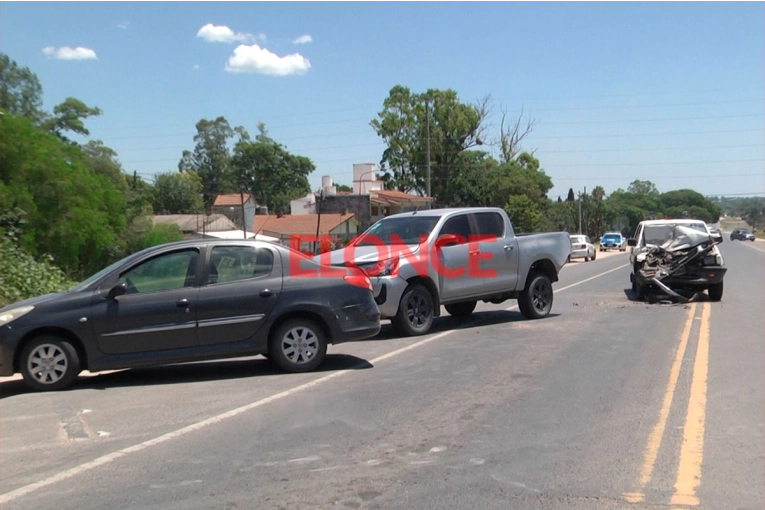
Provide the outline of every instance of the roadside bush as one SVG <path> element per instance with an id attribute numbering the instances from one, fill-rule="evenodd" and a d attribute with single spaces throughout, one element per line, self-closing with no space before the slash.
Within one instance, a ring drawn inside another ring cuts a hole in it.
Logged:
<path id="1" fill-rule="evenodd" d="M 153 227 L 142 235 L 138 247 L 136 251 L 158 245 L 173 242 L 180 241 L 184 239 L 182 232 L 177 224 L 158 224 Z"/>
<path id="2" fill-rule="evenodd" d="M 12 239 L 6 236 L 0 236 L 0 307 L 11 303 L 32 297 L 66 290 L 76 283 L 68 280 L 64 272 L 53 264 L 53 257 L 47 256 L 40 262 L 15 244 Z"/>

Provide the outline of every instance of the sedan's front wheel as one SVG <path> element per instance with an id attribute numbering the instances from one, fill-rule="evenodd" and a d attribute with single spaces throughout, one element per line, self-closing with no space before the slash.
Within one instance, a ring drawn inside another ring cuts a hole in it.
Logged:
<path id="1" fill-rule="evenodd" d="M 315 369 L 322 363 L 325 357 L 327 348 L 327 340 L 323 329 L 312 320 L 300 318 L 295 318 L 285 322 L 275 331 L 270 340 L 269 345 L 268 358 L 283 370 L 290 372 L 307 372 Z"/>
<path id="2" fill-rule="evenodd" d="M 33 340 L 25 346 L 21 354 L 20 367 L 24 382 L 31 388 L 38 391 L 54 391 L 63 389 L 71 384 L 80 372 L 80 361 L 76 350 L 71 343 L 60 337 L 49 335 L 44 335 Z"/>

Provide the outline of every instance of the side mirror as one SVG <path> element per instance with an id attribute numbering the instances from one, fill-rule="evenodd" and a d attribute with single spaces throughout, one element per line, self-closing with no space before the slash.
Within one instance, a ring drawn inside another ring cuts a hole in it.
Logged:
<path id="1" fill-rule="evenodd" d="M 637 244 L 637 240 L 633 238 L 629 238 L 627 241 L 628 246 L 635 247 Z"/>
<path id="2" fill-rule="evenodd" d="M 108 298 L 113 300 L 120 296 L 127 294 L 127 286 L 124 282 L 111 288 L 108 294 Z"/>
<path id="3" fill-rule="evenodd" d="M 710 235 L 715 243 L 719 244 L 723 242 L 723 237 L 721 233 L 714 233 Z"/>
<path id="4" fill-rule="evenodd" d="M 437 239 L 435 244 L 437 248 L 441 248 L 452 245 L 457 245 L 464 244 L 464 240 L 459 236 L 455 234 L 444 234 Z"/>

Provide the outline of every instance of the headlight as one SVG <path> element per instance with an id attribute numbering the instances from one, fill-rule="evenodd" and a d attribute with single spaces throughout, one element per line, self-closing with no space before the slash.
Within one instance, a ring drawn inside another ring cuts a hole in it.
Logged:
<path id="1" fill-rule="evenodd" d="M 0 326 L 3 326 L 24 315 L 28 313 L 34 309 L 34 306 L 26 306 L 22 307 L 16 308 L 0 313 Z"/>

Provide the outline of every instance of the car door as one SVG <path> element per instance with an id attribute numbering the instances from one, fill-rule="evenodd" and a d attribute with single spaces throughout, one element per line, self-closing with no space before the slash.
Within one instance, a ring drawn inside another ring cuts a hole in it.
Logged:
<path id="1" fill-rule="evenodd" d="M 438 233 L 438 238 L 448 233 L 460 237 L 460 243 L 443 246 L 437 251 L 441 266 L 438 275 L 442 299 L 447 300 L 455 298 L 467 297 L 481 292 L 483 282 L 481 277 L 471 278 L 468 262 L 471 248 L 468 241 L 474 233 L 467 213 L 462 213 L 448 218 Z"/>
<path id="2" fill-rule="evenodd" d="M 249 340 L 259 331 L 278 301 L 282 288 L 282 265 L 278 250 L 264 243 L 250 243 L 239 245 L 214 245 L 210 251 L 207 264 L 206 279 L 199 292 L 198 324 L 200 344 L 205 345 L 238 342 Z"/>
<path id="3" fill-rule="evenodd" d="M 516 241 L 513 235 L 507 236 L 504 218 L 497 212 L 478 212 L 473 214 L 476 229 L 480 238 L 485 238 L 486 242 L 480 242 L 474 247 L 480 251 L 481 259 L 478 264 L 481 270 L 494 272 L 495 276 L 487 275 L 482 278 L 485 291 L 506 291 L 516 289 L 519 256 Z"/>
<path id="4" fill-rule="evenodd" d="M 197 344 L 196 319 L 196 307 L 198 288 L 194 285 L 200 258 L 198 248 L 188 248 L 160 254 L 147 260 L 141 261 L 121 272 L 117 283 L 125 286 L 126 294 L 94 304 L 94 325 L 97 341 L 101 350 L 108 354 L 126 354 L 192 347 Z"/>

